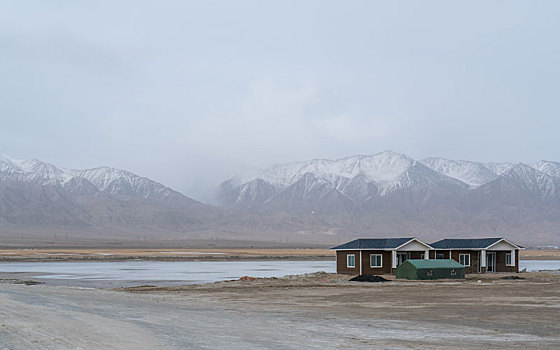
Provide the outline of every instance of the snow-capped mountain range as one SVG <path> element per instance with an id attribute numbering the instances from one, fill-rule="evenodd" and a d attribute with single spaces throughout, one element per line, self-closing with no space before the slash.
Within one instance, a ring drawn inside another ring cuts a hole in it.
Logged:
<path id="1" fill-rule="evenodd" d="M 80 235 L 82 239 L 107 239 L 119 237 L 130 238 L 142 233 L 162 232 L 166 234 L 180 235 L 189 232 L 205 230 L 216 214 L 215 209 L 187 197 L 182 194 L 148 178 L 139 176 L 127 171 L 106 167 L 83 170 L 64 169 L 38 160 L 17 160 L 3 155 L 0 159 L 0 239 L 4 236 L 17 237 L 22 233 L 38 237 L 47 232 L 69 232 L 72 236 Z"/>
<path id="2" fill-rule="evenodd" d="M 378 154 L 354 156 L 336 160 L 314 160 L 274 166 L 242 182 L 238 176 L 222 183 L 217 191 L 222 208 L 202 204 L 160 183 L 124 170 L 103 167 L 85 170 L 64 169 L 38 160 L 15 160 L 6 156 L 0 156 L 0 242 L 7 237 L 18 239 L 23 234 L 40 237 L 47 232 L 66 232 L 89 239 L 93 237 L 135 237 L 140 233 L 157 236 L 162 239 L 184 239 L 218 234 L 225 239 L 276 241 L 289 237 L 289 241 L 340 242 L 350 237 L 363 236 L 372 237 L 412 235 L 432 239 L 457 236 L 504 236 L 526 242 L 528 237 L 533 241 L 560 244 L 560 162 L 540 161 L 533 164 L 491 163 L 451 160 L 434 157 L 416 160 L 402 154 L 386 151 Z"/>
<path id="3" fill-rule="evenodd" d="M 332 200 L 334 194 L 358 207 L 373 202 L 380 202 L 385 197 L 390 197 L 400 193 L 401 199 L 412 194 L 423 196 L 415 199 L 426 203 L 437 197 L 461 196 L 503 178 L 518 182 L 516 186 L 524 188 L 543 198 L 558 198 L 558 186 L 560 179 L 560 163 L 548 161 L 540 161 L 532 165 L 505 163 L 488 163 L 447 159 L 432 157 L 417 161 L 405 155 L 388 151 L 369 156 L 354 156 L 336 160 L 314 160 L 273 166 L 247 182 L 240 184 L 231 179 L 220 185 L 219 198 L 224 205 L 243 208 L 255 208 L 265 206 L 278 207 L 279 202 L 286 201 L 286 197 L 297 198 L 301 203 L 311 199 L 321 201 L 323 197 Z"/>
<path id="4" fill-rule="evenodd" d="M 302 222 L 310 221 L 331 228 L 336 232 L 354 232 L 355 236 L 389 236 L 397 234 L 422 235 L 434 237 L 446 236 L 473 237 L 503 235 L 513 238 L 560 242 L 560 162 L 540 161 L 530 165 L 522 163 L 458 161 L 433 157 L 417 160 L 402 154 L 386 151 L 378 154 L 354 156 L 336 160 L 314 160 L 274 166 L 242 184 L 235 177 L 222 183 L 217 192 L 222 205 L 261 215 L 268 213 L 289 213 Z"/>
<path id="5" fill-rule="evenodd" d="M 17 160 L 1 154 L 0 159 L 0 180 L 31 183 L 41 185 L 61 186 L 73 193 L 98 191 L 125 198 L 138 198 L 160 200 L 191 200 L 180 193 L 150 179 L 136 175 L 128 171 L 105 167 L 82 170 L 76 170 L 60 168 L 48 163 L 37 160 Z"/>

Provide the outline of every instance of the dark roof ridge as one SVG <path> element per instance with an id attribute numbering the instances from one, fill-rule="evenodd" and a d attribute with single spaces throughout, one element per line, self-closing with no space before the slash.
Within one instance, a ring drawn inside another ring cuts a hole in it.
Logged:
<path id="1" fill-rule="evenodd" d="M 393 238 L 358 238 L 354 240 L 340 245 L 335 247 L 329 248 L 333 250 L 352 249 L 360 250 L 358 249 L 392 249 L 396 248 L 413 240 L 417 240 L 422 243 L 427 244 L 415 237 L 407 237 Z"/>
<path id="2" fill-rule="evenodd" d="M 494 237 L 492 238 L 459 238 L 443 239 L 432 243 L 431 246 L 436 249 L 484 249 L 489 247 L 495 244 L 500 241 L 504 240 L 509 243 L 519 248 L 523 248 L 503 237 Z"/>

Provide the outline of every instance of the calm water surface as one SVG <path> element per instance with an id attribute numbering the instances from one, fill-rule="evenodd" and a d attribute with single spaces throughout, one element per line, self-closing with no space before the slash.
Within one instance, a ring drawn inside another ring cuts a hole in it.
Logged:
<path id="1" fill-rule="evenodd" d="M 525 267 L 528 271 L 551 270 L 560 270 L 560 260 L 520 260 L 520 270 L 523 270 Z"/>
<path id="2" fill-rule="evenodd" d="M 64 285 L 102 287 L 129 286 L 146 284 L 163 285 L 195 284 L 237 279 L 246 275 L 254 277 L 282 277 L 286 275 L 308 273 L 320 271 L 335 272 L 335 261 L 329 261 L 199 261 L 177 262 L 143 261 L 125 261 L 121 262 L 48 262 L 0 263 L 0 278 L 14 278 L 39 280 L 54 285 Z"/>
<path id="3" fill-rule="evenodd" d="M 308 273 L 320 271 L 335 272 L 335 261 L 204 261 L 172 262 L 145 261 L 101 262 L 37 262 L 15 263 L 0 263 L 0 278 L 9 278 L 30 279 L 42 281 L 48 284 L 103 288 L 107 288 L 150 284 L 163 286 L 187 284 L 197 284 L 236 279 L 246 275 L 254 277 L 282 277 L 286 275 Z M 520 260 L 520 268 L 528 271 L 549 270 L 560 270 L 560 260 Z"/>

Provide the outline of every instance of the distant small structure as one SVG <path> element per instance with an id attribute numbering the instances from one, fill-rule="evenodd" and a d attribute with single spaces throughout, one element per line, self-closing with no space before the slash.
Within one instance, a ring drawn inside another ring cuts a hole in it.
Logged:
<path id="1" fill-rule="evenodd" d="M 537 246 L 536 249 L 539 250 L 559 250 L 560 248 L 560 247 L 551 245 L 547 245 L 549 246 Z"/>
<path id="2" fill-rule="evenodd" d="M 460 264 L 452 259 L 411 259 L 406 261 L 397 267 L 396 274 L 396 279 L 421 280 L 452 279 L 465 279 L 465 266 Z"/>

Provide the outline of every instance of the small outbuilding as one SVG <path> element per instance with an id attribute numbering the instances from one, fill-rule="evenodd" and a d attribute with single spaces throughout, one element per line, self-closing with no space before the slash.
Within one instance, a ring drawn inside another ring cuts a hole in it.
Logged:
<path id="1" fill-rule="evenodd" d="M 452 259 L 408 259 L 397 267 L 396 272 L 396 279 L 422 280 L 449 279 L 465 279 L 465 266 Z"/>

